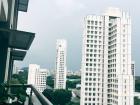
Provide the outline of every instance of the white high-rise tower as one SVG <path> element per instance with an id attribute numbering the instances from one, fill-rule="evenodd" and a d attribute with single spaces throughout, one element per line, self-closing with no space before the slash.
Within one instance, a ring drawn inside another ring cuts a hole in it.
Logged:
<path id="1" fill-rule="evenodd" d="M 66 65 L 66 51 L 67 47 L 66 40 L 62 39 L 61 40 L 57 40 L 56 47 L 56 51 L 57 49 L 56 54 L 56 66 L 55 70 L 56 68 L 55 75 L 55 81 L 54 85 L 55 89 L 65 89 L 66 87 L 66 68 L 67 70 Z"/>
<path id="2" fill-rule="evenodd" d="M 79 105 L 133 105 L 134 101 L 133 100 L 133 77 L 131 67 L 131 20 L 129 14 L 117 8 L 109 8 L 105 13 L 105 14 L 100 16 L 90 15 L 85 18 L 84 30 L 83 39 L 82 65 L 82 69 L 81 92 L 81 104 Z"/>

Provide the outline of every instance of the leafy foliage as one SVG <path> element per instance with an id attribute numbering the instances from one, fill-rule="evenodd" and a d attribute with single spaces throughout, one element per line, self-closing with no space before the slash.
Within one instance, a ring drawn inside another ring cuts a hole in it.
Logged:
<path id="1" fill-rule="evenodd" d="M 47 79 L 47 83 L 46 84 L 53 88 L 54 88 L 54 78 L 52 76 L 48 76 Z"/>
<path id="2" fill-rule="evenodd" d="M 67 80 L 66 84 L 66 88 L 71 88 L 72 89 L 76 88 L 76 84 L 80 84 L 81 81 L 80 80 L 78 81 L 71 81 Z"/>
<path id="3" fill-rule="evenodd" d="M 42 92 L 44 96 L 48 98 L 48 100 L 52 101 L 50 102 L 54 101 L 53 96 L 53 90 L 49 89 L 46 89 Z"/>
<path id="4" fill-rule="evenodd" d="M 15 94 L 19 101 L 24 102 L 26 99 L 27 93 L 26 92 L 26 88 L 24 87 L 17 87 L 19 88 L 14 87 L 12 88 L 11 89 L 11 93 L 14 94 Z M 28 80 L 25 80 L 24 73 L 19 73 L 21 74 L 15 74 L 13 75 L 11 80 L 10 80 L 9 84 L 23 84 L 27 82 L 24 82 Z"/>
<path id="5" fill-rule="evenodd" d="M 10 97 L 12 99 L 14 99 L 16 96 L 18 100 L 14 104 L 18 103 L 20 101 L 22 103 L 24 103 L 26 99 L 27 96 L 26 89 L 25 87 L 21 87 L 15 88 L 17 87 L 11 87 L 10 90 L 10 94 L 9 92 L 9 88 L 6 87 L 6 85 L 15 84 L 23 84 L 27 83 L 27 78 L 28 74 L 27 70 L 23 70 L 25 71 L 18 73 L 20 74 L 13 74 L 11 80 L 6 83 L 0 85 L 0 91 L 1 89 L 0 94 L 0 103 L 5 103 L 6 105 L 5 101 Z M 19 103 L 18 105 L 20 105 Z"/>
<path id="6" fill-rule="evenodd" d="M 54 105 L 66 105 L 66 103 L 69 103 L 71 99 L 72 96 L 71 91 L 66 90 L 62 89 L 53 91 L 48 89 L 46 89 L 46 91 L 45 89 L 43 93 L 45 97 L 46 96 Z"/>
<path id="7" fill-rule="evenodd" d="M 140 98 L 139 100 L 136 96 L 134 99 L 134 105 L 140 105 Z"/>
<path id="8" fill-rule="evenodd" d="M 73 75 L 69 76 L 66 77 L 69 79 L 81 79 L 81 76 Z"/>
<path id="9" fill-rule="evenodd" d="M 135 90 L 136 92 L 140 92 L 140 80 L 135 80 Z"/>
<path id="10" fill-rule="evenodd" d="M 80 105 L 80 103 L 68 102 L 70 103 L 65 104 L 68 105 Z"/>
<path id="11" fill-rule="evenodd" d="M 12 78 L 14 78 L 18 79 L 18 81 L 22 84 L 27 84 L 28 72 L 28 70 L 24 70 L 22 73 L 20 70 L 19 74 L 13 74 Z"/>

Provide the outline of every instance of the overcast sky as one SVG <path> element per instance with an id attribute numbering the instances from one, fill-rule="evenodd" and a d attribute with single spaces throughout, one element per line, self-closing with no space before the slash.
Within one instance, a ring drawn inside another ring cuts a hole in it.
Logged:
<path id="1" fill-rule="evenodd" d="M 56 39 L 60 39 L 62 38 L 67 40 L 68 47 L 67 50 L 67 68 L 70 70 L 79 70 L 81 66 L 81 58 L 82 44 L 83 22 L 83 18 L 87 15 L 91 14 L 95 14 L 99 15 L 102 14 L 107 7 L 116 7 L 121 8 L 126 11 L 130 12 L 130 13 L 132 20 L 132 56 L 134 61 L 135 59 L 136 67 L 136 75 L 140 75 L 140 55 L 139 57 L 140 51 L 140 37 L 139 32 L 140 22 L 140 14 L 139 12 L 140 8 L 139 3 L 140 5 L 139 0 L 29 0 L 28 12 L 26 13 L 19 13 L 18 29 L 26 31 L 35 32 L 36 36 L 34 41 L 23 62 L 18 62 L 17 65 L 21 67 L 26 66 L 27 66 L 31 63 L 39 64 L 42 68 L 53 69 L 55 68 L 55 64 L 56 44 Z"/>

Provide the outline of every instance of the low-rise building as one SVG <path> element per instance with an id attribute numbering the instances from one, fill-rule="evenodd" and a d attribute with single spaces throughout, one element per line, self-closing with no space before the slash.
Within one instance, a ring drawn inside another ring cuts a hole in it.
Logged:
<path id="1" fill-rule="evenodd" d="M 48 71 L 47 69 L 40 69 L 40 66 L 35 64 L 31 64 L 29 65 L 28 80 L 28 84 L 30 84 L 34 85 L 37 89 L 38 91 L 43 92 L 46 88 L 46 82 Z M 30 90 L 27 91 L 30 92 Z"/>

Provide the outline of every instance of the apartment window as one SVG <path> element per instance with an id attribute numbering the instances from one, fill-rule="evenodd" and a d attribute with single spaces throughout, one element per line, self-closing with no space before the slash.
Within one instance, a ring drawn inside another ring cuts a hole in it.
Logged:
<path id="1" fill-rule="evenodd" d="M 88 24 L 90 24 L 90 21 L 88 19 Z"/>
<path id="2" fill-rule="evenodd" d="M 94 24 L 94 21 L 91 21 L 91 24 Z"/>
<path id="3" fill-rule="evenodd" d="M 97 34 L 97 31 L 95 31 L 95 34 Z"/>
<path id="4" fill-rule="evenodd" d="M 93 78 L 89 78 L 89 81 L 93 80 L 91 79 Z"/>
<path id="5" fill-rule="evenodd" d="M 87 38 L 90 38 L 90 35 L 87 35 Z"/>
<path id="6" fill-rule="evenodd" d="M 95 25 L 97 25 L 97 23 L 99 22 L 95 21 Z"/>
<path id="7" fill-rule="evenodd" d="M 97 43 L 97 40 L 94 40 L 94 43 Z"/>
<path id="8" fill-rule="evenodd" d="M 90 26 L 87 26 L 88 29 L 90 29 Z"/>
<path id="9" fill-rule="evenodd" d="M 90 33 L 89 29 L 87 32 L 88 33 Z"/>
<path id="10" fill-rule="evenodd" d="M 97 30 L 97 27 L 95 27 L 95 30 Z"/>
<path id="11" fill-rule="evenodd" d="M 100 20 L 99 25 L 102 25 L 102 22 Z"/>
<path id="12" fill-rule="evenodd" d="M 93 92 L 94 91 L 97 89 L 93 88 Z"/>
<path id="13" fill-rule="evenodd" d="M 91 49 L 93 46 L 94 45 L 90 45 Z"/>
<path id="14" fill-rule="evenodd" d="M 89 98 L 89 101 L 91 101 L 91 98 Z"/>
<path id="15" fill-rule="evenodd" d="M 90 54 L 86 54 L 87 58 L 89 55 Z"/>
<path id="16" fill-rule="evenodd" d="M 95 48 L 97 48 L 97 45 L 94 45 Z"/>
<path id="17" fill-rule="evenodd" d="M 122 31 L 125 32 L 125 29 Z"/>

